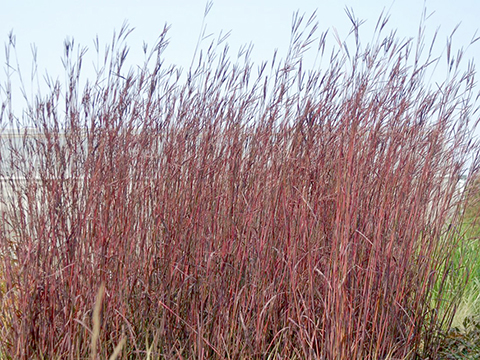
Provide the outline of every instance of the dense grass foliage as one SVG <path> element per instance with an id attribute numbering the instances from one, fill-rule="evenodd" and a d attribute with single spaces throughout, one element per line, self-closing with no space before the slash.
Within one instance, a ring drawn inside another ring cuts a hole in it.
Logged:
<path id="1" fill-rule="evenodd" d="M 449 299 L 456 303 L 456 311 L 450 327 L 440 334 L 441 342 L 440 359 L 478 359 L 480 355 L 480 262 L 478 261 L 480 228 L 478 224 L 479 220 L 480 206 L 479 199 L 480 191 L 479 187 L 480 181 L 478 177 L 468 185 L 462 224 L 458 229 L 458 245 L 452 258 L 453 265 L 456 270 L 456 274 L 451 274 L 450 280 L 444 281 L 441 285 L 452 290 L 445 293 L 446 298 L 449 292 L 452 297 L 458 296 L 458 279 L 468 275 L 468 280 L 459 300 Z"/>
<path id="2" fill-rule="evenodd" d="M 455 301 L 447 302 L 443 285 L 456 269 L 451 261 L 457 238 L 455 228 L 461 222 L 463 196 L 456 191 L 458 180 L 465 171 L 468 157 L 479 147 L 471 134 L 476 123 L 474 68 L 460 73 L 461 52 L 454 58 L 448 44 L 447 61 L 451 66 L 446 81 L 430 88 L 423 77 L 436 63 L 431 54 L 422 52 L 424 39 L 401 41 L 392 34 L 384 34 L 386 19 L 380 17 L 374 43 L 360 44 L 358 23 L 351 14 L 354 43 L 324 55 L 326 33 L 316 37 L 315 19 L 294 18 L 290 51 L 284 59 L 256 65 L 250 62 L 248 48 L 232 61 L 220 38 L 194 60 L 197 65 L 186 74 L 163 64 L 167 30 L 139 70 L 123 69 L 128 50 L 124 43 L 128 29 L 122 29 L 105 55 L 96 77 L 81 87 L 82 52 L 75 60 L 70 42 L 65 45 L 66 86 L 51 81 L 49 94 L 39 97 L 25 110 L 24 119 L 34 126 L 27 131 L 16 127 L 17 138 L 2 137 L 1 170 L 3 181 L 1 240 L 2 291 L 0 351 L 4 358 L 20 359 L 41 358 L 56 359 L 107 358 L 115 352 L 119 358 L 252 359 L 394 359 L 435 356 L 439 346 L 436 335 L 452 322 Z M 17 124 L 6 82 L 2 89 L 1 125 L 11 128 Z M 302 67 L 303 53 L 316 44 L 325 67 L 309 72 Z M 460 277 L 458 289 L 466 282 Z"/>

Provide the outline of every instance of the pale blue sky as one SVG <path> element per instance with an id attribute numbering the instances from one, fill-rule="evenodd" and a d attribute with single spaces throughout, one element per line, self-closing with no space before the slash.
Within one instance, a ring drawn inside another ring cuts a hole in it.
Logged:
<path id="1" fill-rule="evenodd" d="M 89 47 L 89 54 L 94 56 L 93 39 L 97 34 L 103 44 L 109 43 L 114 29 L 119 29 L 125 20 L 135 29 L 129 38 L 131 64 L 141 64 L 143 60 L 142 41 L 153 44 L 166 23 L 171 25 L 169 47 L 165 54 L 167 63 L 173 63 L 185 67 L 189 67 L 201 27 L 206 0 L 173 0 L 145 1 L 121 0 L 85 0 L 81 1 L 61 0 L 18 0 L 4 2 L 0 16 L 0 38 L 4 44 L 11 29 L 16 36 L 17 48 L 21 68 L 28 74 L 31 67 L 31 43 L 38 47 L 39 74 L 43 75 L 46 71 L 55 78 L 62 75 L 63 40 L 73 37 L 76 43 Z M 270 59 L 275 48 L 279 48 L 279 56 L 285 54 L 289 41 L 292 15 L 297 9 L 310 15 L 316 8 L 320 31 L 335 27 L 342 39 L 348 34 L 351 24 L 344 12 L 345 7 L 351 7 L 359 18 L 368 21 L 362 28 L 361 39 L 366 42 L 370 40 L 377 18 L 383 9 L 390 10 L 390 28 L 398 28 L 398 36 L 402 38 L 416 37 L 424 2 L 420 0 L 399 0 L 395 1 L 369 0 L 346 0 L 342 1 L 326 0 L 298 0 L 294 1 L 278 0 L 244 0 L 240 1 L 226 0 L 216 0 L 207 18 L 207 33 L 219 34 L 221 30 L 232 31 L 229 41 L 233 56 L 241 45 L 252 42 L 254 46 L 252 57 L 255 62 Z M 445 46 L 446 38 L 458 23 L 462 23 L 454 38 L 454 47 L 467 46 L 478 27 L 478 18 L 480 14 L 480 0 L 425 0 L 428 13 L 434 12 L 427 22 L 427 38 L 440 26 L 438 52 Z M 480 41 L 471 46 L 467 54 L 468 58 L 475 58 L 479 68 Z M 4 64 L 5 58 L 3 50 L 0 54 L 0 61 Z M 333 32 L 330 32 L 330 43 L 334 44 Z"/>

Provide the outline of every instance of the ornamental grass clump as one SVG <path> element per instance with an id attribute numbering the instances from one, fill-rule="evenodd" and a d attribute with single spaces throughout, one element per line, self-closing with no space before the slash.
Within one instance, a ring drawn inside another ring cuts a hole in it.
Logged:
<path id="1" fill-rule="evenodd" d="M 400 41 L 394 33 L 386 34 L 386 17 L 379 18 L 374 43 L 360 44 L 359 23 L 351 14 L 353 43 L 345 42 L 330 54 L 326 52 L 327 33 L 317 36 L 315 18 L 294 17 L 290 50 L 281 61 L 278 56 L 257 66 L 250 61 L 250 48 L 241 49 L 237 59 L 231 59 L 223 38 L 212 42 L 187 73 L 163 63 L 168 34 L 165 28 L 143 65 L 136 70 L 125 68 L 127 26 L 116 35 L 93 79 L 81 80 L 82 50 L 75 59 L 72 42 L 65 43 L 66 84 L 49 81 L 50 91 L 28 103 L 21 122 L 11 107 L 9 79 L 2 88 L 1 125 L 12 133 L 2 137 L 1 167 L 2 185 L 1 262 L 0 353 L 4 358 L 95 359 L 114 357 L 121 359 L 382 359 L 434 355 L 439 347 L 436 334 L 450 324 L 456 303 L 445 303 L 441 286 L 456 270 L 450 261 L 456 240 L 453 229 L 461 220 L 462 198 L 455 189 L 478 145 L 472 132 L 476 124 L 474 68 L 461 72 L 461 51 L 454 57 L 448 44 L 449 73 L 445 81 L 429 87 L 424 77 L 437 62 L 430 53 L 422 52 L 424 39 Z M 322 68 L 306 71 L 302 61 L 309 47 L 318 45 Z M 477 169 L 476 158 L 469 169 Z"/>

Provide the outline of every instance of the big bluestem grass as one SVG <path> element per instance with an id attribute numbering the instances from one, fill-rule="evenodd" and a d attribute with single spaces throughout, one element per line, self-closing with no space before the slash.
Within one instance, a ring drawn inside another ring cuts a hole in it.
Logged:
<path id="1" fill-rule="evenodd" d="M 2 160 L 3 189 L 12 196 L 2 196 L 2 292 L 0 352 L 5 358 L 42 358 L 147 358 L 244 359 L 250 358 L 315 359 L 380 359 L 436 355 L 436 333 L 451 322 L 455 303 L 445 304 L 443 285 L 455 269 L 451 261 L 457 238 L 452 230 L 461 220 L 462 196 L 456 196 L 457 181 L 466 169 L 467 157 L 478 149 L 471 132 L 476 124 L 474 68 L 460 72 L 461 51 L 454 59 L 449 48 L 447 61 L 452 64 L 447 81 L 430 88 L 423 78 L 435 63 L 431 54 L 421 52 L 423 41 L 399 41 L 394 34 L 384 34 L 386 18 L 379 18 L 375 42 L 362 46 L 359 40 L 359 25 L 351 13 L 355 45 L 324 54 L 326 33 L 317 38 L 314 18 L 294 17 L 291 47 L 286 57 L 256 66 L 250 62 L 248 48 L 233 61 L 221 40 L 199 53 L 187 75 L 163 63 L 163 52 L 167 44 L 166 29 L 148 57 L 149 63 L 135 71 L 123 69 L 129 49 L 123 44 L 129 31 L 125 26 L 115 38 L 96 77 L 80 88 L 83 51 L 75 60 L 71 43 L 66 43 L 66 86 L 50 81 L 50 93 L 36 98 L 25 110 L 24 119 L 32 127 L 22 131 L 10 106 L 9 80 L 3 86 L 2 126 L 16 129 L 17 137 L 3 137 Z M 303 54 L 317 42 L 326 67 L 308 72 L 302 66 Z"/>

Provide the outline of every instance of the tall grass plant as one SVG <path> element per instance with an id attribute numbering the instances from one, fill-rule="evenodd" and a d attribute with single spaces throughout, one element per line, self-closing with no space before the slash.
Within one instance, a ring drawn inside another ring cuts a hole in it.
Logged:
<path id="1" fill-rule="evenodd" d="M 24 129 L 11 106 L 11 83 L 8 78 L 2 88 L 1 126 L 14 130 L 18 137 L 3 138 L 0 167 L 3 189 L 0 234 L 2 280 L 0 352 L 4 358 L 27 359 L 133 358 L 240 359 L 396 359 L 435 356 L 439 346 L 435 335 L 452 321 L 456 304 L 445 304 L 445 282 L 453 271 L 452 257 L 457 244 L 454 229 L 461 221 L 461 198 L 455 194 L 458 180 L 468 167 L 478 169 L 477 159 L 469 164 L 469 156 L 479 150 L 472 133 L 476 125 L 474 68 L 461 72 L 462 51 L 455 55 L 449 42 L 446 59 L 451 66 L 446 80 L 431 88 L 424 78 L 437 61 L 422 38 L 402 41 L 386 31 L 387 17 L 379 17 L 374 42 L 361 45 L 358 22 L 350 11 L 353 47 L 342 41 L 333 53 L 325 53 L 326 33 L 318 34 L 316 19 L 294 15 L 291 46 L 287 55 L 256 66 L 250 61 L 248 48 L 233 60 L 223 39 L 216 40 L 198 54 L 194 66 L 183 75 L 180 69 L 163 65 L 163 54 L 168 42 L 166 28 L 151 52 L 146 49 L 147 63 L 136 70 L 123 68 L 128 52 L 126 26 L 116 35 L 95 77 L 80 88 L 83 51 L 76 59 L 69 42 L 65 49 L 66 83 L 49 82 L 50 92 L 26 106 L 23 121 L 32 125 Z M 325 69 L 305 70 L 301 59 L 312 46 L 329 65 Z"/>

